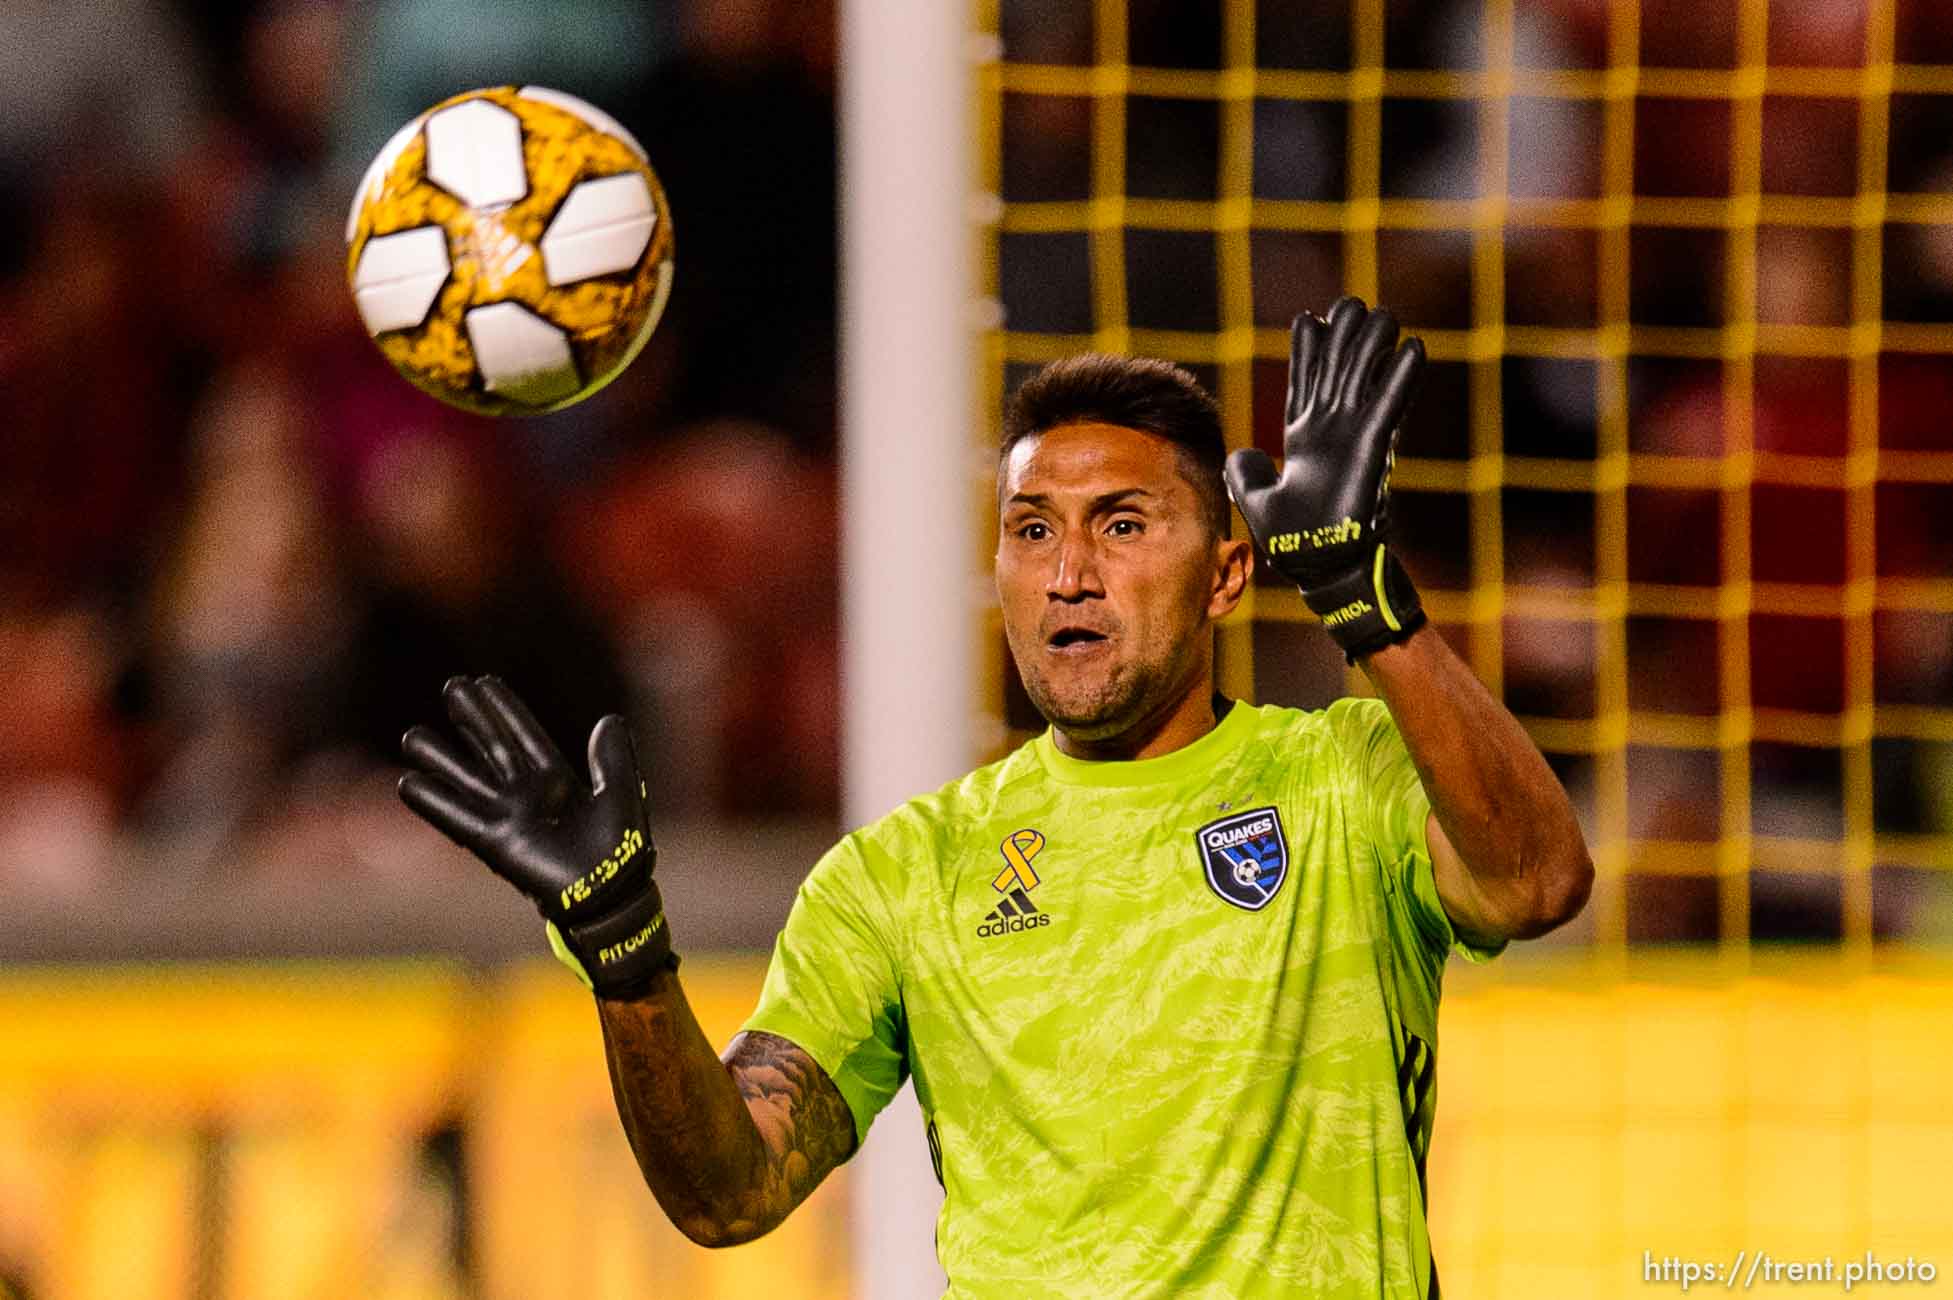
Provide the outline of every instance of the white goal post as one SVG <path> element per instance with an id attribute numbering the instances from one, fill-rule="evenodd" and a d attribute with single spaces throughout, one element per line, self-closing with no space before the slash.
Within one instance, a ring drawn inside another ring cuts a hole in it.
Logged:
<path id="1" fill-rule="evenodd" d="M 972 721 L 978 648 L 968 603 L 976 564 L 969 515 L 975 277 L 969 198 L 973 182 L 969 15 L 964 4 L 902 0 L 844 0 L 840 6 L 841 414 L 843 816 L 852 828 L 967 771 L 976 756 Z M 941 1203 L 912 1089 L 907 1088 L 882 1115 L 853 1163 L 856 1294 L 866 1300 L 905 1300 L 941 1294 L 945 1284 L 934 1255 L 935 1219 Z"/>

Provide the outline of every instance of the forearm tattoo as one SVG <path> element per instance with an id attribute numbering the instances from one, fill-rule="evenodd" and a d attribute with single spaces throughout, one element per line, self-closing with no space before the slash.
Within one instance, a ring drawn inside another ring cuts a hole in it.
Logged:
<path id="1" fill-rule="evenodd" d="M 853 1114 L 833 1081 L 806 1052 L 789 1040 L 755 1030 L 738 1035 L 727 1048 L 724 1059 L 759 1130 L 766 1152 L 765 1187 L 767 1198 L 784 1212 L 796 1205 L 855 1149 L 856 1135 Z"/>

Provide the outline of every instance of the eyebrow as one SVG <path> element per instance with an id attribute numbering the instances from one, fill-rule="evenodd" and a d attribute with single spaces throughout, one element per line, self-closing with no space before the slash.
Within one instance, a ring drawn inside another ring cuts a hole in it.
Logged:
<path id="1" fill-rule="evenodd" d="M 1088 513 L 1098 513 L 1132 498 L 1157 499 L 1156 494 L 1140 487 L 1128 487 L 1101 494 L 1088 501 Z M 1013 493 L 1004 503 L 1005 509 L 1019 504 L 1041 509 L 1052 504 L 1051 498 L 1044 493 Z"/>

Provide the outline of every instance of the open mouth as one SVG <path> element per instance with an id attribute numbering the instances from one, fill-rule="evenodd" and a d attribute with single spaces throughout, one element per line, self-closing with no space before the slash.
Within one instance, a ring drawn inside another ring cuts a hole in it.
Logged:
<path id="1" fill-rule="evenodd" d="M 1076 648 L 1084 648 L 1106 641 L 1107 637 L 1104 633 L 1092 629 L 1080 627 L 1066 627 L 1054 632 L 1048 640 L 1048 646 L 1055 650 L 1064 650 Z"/>

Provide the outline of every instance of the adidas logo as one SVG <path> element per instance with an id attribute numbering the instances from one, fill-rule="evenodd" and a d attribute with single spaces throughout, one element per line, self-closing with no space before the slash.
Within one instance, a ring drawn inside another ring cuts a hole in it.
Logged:
<path id="1" fill-rule="evenodd" d="M 1045 836 L 1034 828 L 1015 830 L 1003 840 L 998 849 L 1007 864 L 992 882 L 992 887 L 1003 897 L 977 928 L 978 937 L 995 937 L 1048 925 L 1051 919 L 1031 902 L 1027 891 L 1040 884 L 1040 878 L 1032 863 L 1045 846 Z"/>
<path id="2" fill-rule="evenodd" d="M 978 937 L 995 937 L 1050 924 L 1050 918 L 1033 904 L 1022 886 L 1011 890 L 984 919 L 977 929 Z"/>

